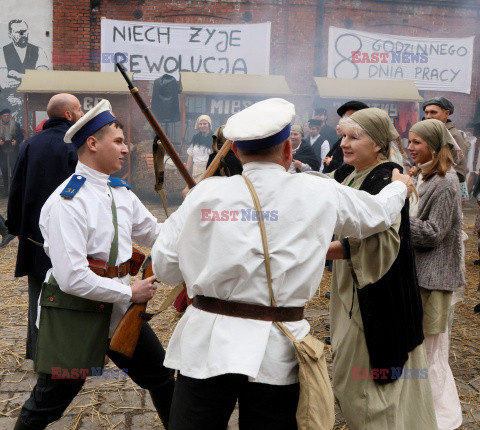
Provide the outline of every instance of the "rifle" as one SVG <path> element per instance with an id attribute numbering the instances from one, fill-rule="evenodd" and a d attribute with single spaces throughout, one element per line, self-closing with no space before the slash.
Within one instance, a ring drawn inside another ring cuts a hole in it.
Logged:
<path id="1" fill-rule="evenodd" d="M 113 335 L 110 342 L 110 349 L 120 353 L 131 359 L 137 344 L 139 335 L 143 321 L 149 321 L 153 315 L 146 313 L 147 302 L 140 304 L 132 304 L 122 318 Z M 154 275 L 153 274 L 151 257 L 149 256 L 142 265 L 142 280 Z"/>
<path id="2" fill-rule="evenodd" d="M 112 336 L 110 343 L 110 350 L 117 352 L 131 359 L 137 344 L 142 324 L 152 318 L 153 314 L 146 313 L 146 309 L 147 303 L 141 304 L 133 303 L 124 315 Z M 164 148 L 169 155 L 182 176 L 185 180 L 189 188 L 193 188 L 196 184 L 193 178 L 188 171 L 168 138 L 162 128 L 149 108 L 143 100 L 138 90 L 133 84 L 126 73 L 125 69 L 120 63 L 116 63 L 117 67 L 126 81 L 132 95 L 159 139 Z M 231 142 L 227 141 L 218 153 L 207 172 L 201 177 L 203 179 L 212 175 L 217 169 L 221 159 L 228 151 L 231 146 Z M 184 282 L 173 289 L 157 311 L 156 314 L 161 312 L 170 306 L 185 287 Z M 143 273 L 142 280 L 153 275 L 151 257 L 148 257 L 143 264 Z"/>

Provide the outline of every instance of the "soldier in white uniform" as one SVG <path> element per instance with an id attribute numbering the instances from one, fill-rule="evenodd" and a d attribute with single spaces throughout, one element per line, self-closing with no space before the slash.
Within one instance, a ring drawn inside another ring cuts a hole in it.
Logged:
<path id="1" fill-rule="evenodd" d="M 79 161 L 75 173 L 56 189 L 43 206 L 40 217 L 40 227 L 44 240 L 44 247 L 54 266 L 48 271 L 42 289 L 38 322 L 39 332 L 35 369 L 39 374 L 37 383 L 23 407 L 15 427 L 16 430 L 44 429 L 48 424 L 58 419 L 82 387 L 86 376 L 101 372 L 106 354 L 140 386 L 150 391 L 152 399 L 162 421 L 167 425 L 174 385 L 173 371 L 163 366 L 164 349 L 148 324 L 144 322 L 136 349 L 131 360 L 108 349 L 108 340 L 131 303 L 143 303 L 152 298 L 155 292 L 154 277 L 136 281 L 130 286 L 129 266 L 132 253 L 132 239 L 142 246 L 152 246 L 162 227 L 135 195 L 125 181 L 108 176 L 120 169 L 128 153 L 124 140 L 123 127 L 110 112 L 111 106 L 107 100 L 103 100 L 69 129 L 65 137 L 66 142 L 73 142 L 77 148 Z M 108 262 L 108 272 L 104 278 L 90 270 L 87 258 Z"/>
<path id="2" fill-rule="evenodd" d="M 258 194 L 265 223 L 270 256 L 273 290 L 278 309 L 271 307 L 264 263 L 264 256 L 257 214 L 244 178 L 238 175 L 228 178 L 211 178 L 201 182 L 189 193 L 180 208 L 166 221 L 152 250 L 153 270 L 158 279 L 173 285 L 185 279 L 188 295 L 194 299 L 177 326 L 168 347 L 165 366 L 179 370 L 170 417 L 169 430 L 225 429 L 238 399 L 241 429 L 296 429 L 295 415 L 298 402 L 298 366 L 291 342 L 271 321 L 283 321 L 297 339 L 306 336 L 311 328 L 303 317 L 303 307 L 312 297 L 320 284 L 327 251 L 334 232 L 362 238 L 388 228 L 398 216 L 407 195 L 408 176 L 396 174 L 397 180 L 375 196 L 339 185 L 335 181 L 304 173 L 291 175 L 286 171 L 291 163 L 290 124 L 295 112 L 292 104 L 282 99 L 269 99 L 251 106 L 229 118 L 223 134 L 234 142 L 234 150 L 243 165 L 243 174 L 251 180 Z"/>

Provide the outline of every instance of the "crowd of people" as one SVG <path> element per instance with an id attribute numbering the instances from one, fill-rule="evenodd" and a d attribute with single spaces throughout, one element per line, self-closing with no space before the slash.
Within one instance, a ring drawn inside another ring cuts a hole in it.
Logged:
<path id="1" fill-rule="evenodd" d="M 44 129 L 21 145 L 12 178 L 6 225 L 11 235 L 20 236 L 15 276 L 28 276 L 29 292 L 27 358 L 33 359 L 39 378 L 16 423 L 15 430 L 40 430 L 59 418 L 82 387 L 85 378 L 54 378 L 52 368 L 68 371 L 103 367 L 105 354 L 140 386 L 148 390 L 164 426 L 171 430 L 226 429 L 230 415 L 238 401 L 241 429 L 296 429 L 300 392 L 298 362 L 290 338 L 278 327 L 282 322 L 296 339 L 302 339 L 311 331 L 302 311 L 319 286 L 327 259 L 333 261 L 330 313 L 334 395 L 350 429 L 447 430 L 461 427 L 462 414 L 456 386 L 448 361 L 455 296 L 465 283 L 461 182 L 466 186 L 465 141 L 449 117 L 454 109 L 450 101 L 440 96 L 423 103 L 425 118 L 410 128 L 407 153 L 387 113 L 357 100 L 348 102 L 338 108 L 339 121 L 336 130 L 326 125 L 327 111 L 317 108 L 306 129 L 295 123 L 295 106 L 282 99 L 263 100 L 230 117 L 225 125 L 213 131 L 209 115 L 199 115 L 195 125 L 196 134 L 188 148 L 187 168 L 199 179 L 227 139 L 233 143 L 213 178 L 201 182 L 187 193 L 184 203 L 163 223 L 158 223 L 131 190 L 127 182 L 110 176 L 120 169 L 128 154 L 121 123 L 112 115 L 110 103 L 104 100 L 84 115 L 77 98 L 69 94 L 58 94 L 49 101 Z M 109 339 L 131 303 L 145 303 L 156 292 L 155 278 L 173 286 L 185 282 L 187 293 L 193 301 L 178 323 L 166 351 L 147 322 L 143 323 L 135 353 L 130 360 L 109 348 Z M 153 276 L 130 283 L 132 242 L 152 248 Z M 91 271 L 88 258 L 105 262 L 106 272 Z M 215 222 L 214 212 L 228 222 Z"/>

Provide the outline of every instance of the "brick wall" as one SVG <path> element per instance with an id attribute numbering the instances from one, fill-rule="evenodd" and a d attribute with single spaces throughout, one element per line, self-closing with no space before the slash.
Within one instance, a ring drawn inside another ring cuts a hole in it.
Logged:
<path id="1" fill-rule="evenodd" d="M 224 24 L 245 22 L 244 18 L 250 13 L 252 23 L 272 21 L 270 74 L 285 74 L 293 92 L 300 94 L 310 94 L 312 90 L 312 79 L 315 61 L 315 43 L 318 22 L 317 11 L 319 1 L 312 0 L 226 1 L 170 1 L 148 0 L 144 2 L 123 0 L 101 0 L 99 6 L 92 12 L 90 0 L 53 0 L 53 47 L 54 55 L 54 69 L 59 70 L 99 70 L 99 63 L 92 63 L 89 59 L 90 53 L 100 51 L 100 17 L 134 21 L 133 11 L 138 8 L 143 14 L 141 21 L 204 23 Z M 403 1 L 396 4 L 369 0 L 347 0 L 341 1 L 325 0 L 325 14 L 321 48 L 322 64 L 322 76 L 326 76 L 329 25 L 344 27 L 348 24 L 358 30 L 422 37 L 460 37 L 478 35 L 480 31 L 480 11 L 478 7 L 466 8 L 454 7 L 443 1 L 433 2 Z M 471 94 L 449 93 L 445 94 L 455 103 L 456 109 L 454 118 L 463 129 L 471 119 L 480 94 L 480 41 L 476 40 Z M 309 98 L 299 108 L 300 112 L 308 109 Z M 424 97 L 431 97 L 440 93 L 426 92 Z M 149 90 L 148 83 L 142 83 L 140 88 Z"/>
<path id="2" fill-rule="evenodd" d="M 452 118 L 459 128 L 465 128 L 467 123 L 472 120 L 477 102 L 480 96 L 480 31 L 480 4 L 470 8 L 462 8 L 452 2 L 437 1 L 433 2 L 405 1 L 394 4 L 388 2 L 347 0 L 340 2 L 332 0 L 327 0 L 325 6 L 326 25 L 323 34 L 324 45 L 322 52 L 325 59 L 327 55 L 328 26 L 346 27 L 346 23 L 352 25 L 351 29 L 416 37 L 459 37 L 477 36 L 474 45 L 474 50 L 471 95 L 451 92 L 446 93 L 430 91 L 423 92 L 425 99 L 440 95 L 446 96 L 454 103 L 455 112 Z M 327 76 L 327 65 L 326 60 L 322 63 L 322 75 Z"/>

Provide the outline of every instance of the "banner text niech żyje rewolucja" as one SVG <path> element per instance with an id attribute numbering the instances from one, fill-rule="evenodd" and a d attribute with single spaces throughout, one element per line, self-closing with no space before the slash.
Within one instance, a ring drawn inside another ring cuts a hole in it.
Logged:
<path id="1" fill-rule="evenodd" d="M 101 18 L 101 71 L 115 71 L 115 61 L 123 62 L 128 71 L 135 72 L 135 80 L 153 80 L 166 73 L 178 77 L 180 71 L 207 73 L 269 74 L 270 44 L 271 23 L 251 24 L 213 25 L 205 24 L 177 24 L 161 22 L 136 22 L 112 20 Z"/>

